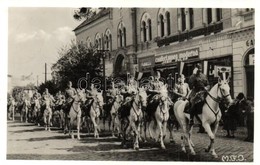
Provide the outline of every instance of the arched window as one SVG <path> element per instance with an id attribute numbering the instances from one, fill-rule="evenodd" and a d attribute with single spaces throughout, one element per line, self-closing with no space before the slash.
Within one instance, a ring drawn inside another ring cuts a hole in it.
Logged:
<path id="1" fill-rule="evenodd" d="M 216 10 L 217 14 L 216 12 L 217 17 L 217 21 L 220 21 L 222 18 L 222 9 L 218 8 Z"/>
<path id="2" fill-rule="evenodd" d="M 213 9 L 209 8 L 207 10 L 207 22 L 209 25 L 212 21 L 212 10 Z"/>
<path id="3" fill-rule="evenodd" d="M 118 26 L 118 47 L 122 47 L 126 46 L 126 29 L 123 22 L 120 22 Z"/>
<path id="4" fill-rule="evenodd" d="M 147 40 L 147 32 L 146 25 L 145 21 L 142 22 L 143 36 L 143 41 L 146 42 Z"/>
<path id="5" fill-rule="evenodd" d="M 152 29 L 151 18 L 149 14 L 148 13 L 144 13 L 141 19 L 140 25 L 141 27 L 141 41 L 144 42 L 152 40 Z"/>
<path id="6" fill-rule="evenodd" d="M 167 28 L 167 35 L 170 35 L 171 33 L 170 19 L 170 13 L 168 12 L 166 12 L 166 16 Z"/>
<path id="7" fill-rule="evenodd" d="M 164 19 L 163 15 L 161 15 L 159 16 L 160 22 L 160 26 L 161 32 L 160 30 L 161 34 L 161 37 L 165 36 L 164 35 Z"/>
<path id="8" fill-rule="evenodd" d="M 92 38 L 88 37 L 86 43 L 87 48 L 91 48 L 91 39 Z"/>
<path id="9" fill-rule="evenodd" d="M 185 9 L 183 8 L 181 8 L 181 18 L 182 22 L 181 20 L 182 24 L 182 31 L 185 31 L 186 29 L 186 20 Z"/>
<path id="10" fill-rule="evenodd" d="M 111 52 L 112 48 L 112 45 L 111 47 L 112 43 L 112 38 L 110 29 L 108 29 L 105 31 L 104 40 L 104 46 L 106 50 L 110 50 Z"/>
<path id="11" fill-rule="evenodd" d="M 123 36 L 122 35 L 122 31 L 123 30 L 119 29 L 119 47 L 122 47 L 123 45 L 123 40 L 122 42 Z"/>
<path id="12" fill-rule="evenodd" d="M 193 9 L 191 8 L 189 8 L 189 13 L 190 23 L 189 21 L 190 25 L 190 29 L 194 28 L 194 16 Z"/>
<path id="13" fill-rule="evenodd" d="M 126 46 L 126 28 L 124 26 L 123 31 L 123 36 L 124 42 L 124 46 Z"/>
<path id="14" fill-rule="evenodd" d="M 101 50 L 102 47 L 101 46 L 102 42 L 101 44 L 101 37 L 99 33 L 97 33 L 95 37 L 95 47 L 99 50 Z"/>
<path id="15" fill-rule="evenodd" d="M 148 27 L 149 35 L 149 39 L 147 40 L 152 40 L 152 28 L 151 19 L 148 19 Z"/>

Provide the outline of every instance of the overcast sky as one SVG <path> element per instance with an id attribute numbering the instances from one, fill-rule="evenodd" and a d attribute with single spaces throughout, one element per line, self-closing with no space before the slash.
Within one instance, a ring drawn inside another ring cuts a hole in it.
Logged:
<path id="1" fill-rule="evenodd" d="M 27 8 L 21 7 L 23 8 L 9 8 L 8 13 L 8 74 L 12 75 L 15 80 L 18 81 L 22 75 L 28 76 L 32 73 L 32 77 L 36 83 L 37 75 L 39 76 L 39 82 L 44 81 L 44 65 L 46 61 L 49 74 L 51 65 L 57 61 L 58 57 L 58 50 L 64 46 L 69 44 L 72 39 L 75 39 L 75 35 L 73 29 L 81 23 L 73 19 L 73 11 L 77 8 Z M 49 80 L 52 75 L 48 75 Z"/>

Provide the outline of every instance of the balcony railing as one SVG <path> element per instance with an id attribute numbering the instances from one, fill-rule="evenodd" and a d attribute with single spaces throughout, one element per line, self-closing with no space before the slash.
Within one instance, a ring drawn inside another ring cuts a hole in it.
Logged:
<path id="1" fill-rule="evenodd" d="M 207 27 L 199 28 L 201 29 L 192 30 L 175 35 L 168 37 L 156 40 L 157 44 L 157 46 L 161 47 L 161 46 L 165 45 L 169 45 L 170 43 L 177 42 L 181 42 L 185 40 L 188 40 L 194 37 L 196 37 L 202 35 L 208 35 L 212 33 L 217 33 L 223 30 L 223 22 L 216 22 L 218 23 L 208 25 Z"/>

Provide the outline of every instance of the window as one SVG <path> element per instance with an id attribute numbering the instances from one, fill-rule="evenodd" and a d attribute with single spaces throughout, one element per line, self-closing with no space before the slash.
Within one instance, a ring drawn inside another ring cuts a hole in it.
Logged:
<path id="1" fill-rule="evenodd" d="M 126 29 L 123 23 L 124 22 L 120 22 L 118 26 L 118 47 L 121 47 L 126 46 Z"/>
<path id="2" fill-rule="evenodd" d="M 161 32 L 160 30 L 161 34 L 161 37 L 165 36 L 164 35 L 164 20 L 163 22 L 164 18 L 163 15 L 161 15 L 159 16 L 160 22 L 160 26 Z"/>
<path id="3" fill-rule="evenodd" d="M 95 47 L 99 50 L 101 50 L 102 46 L 101 39 L 101 37 L 99 33 L 97 33 L 95 37 Z"/>
<path id="4" fill-rule="evenodd" d="M 108 29 L 105 31 L 104 40 L 104 45 L 106 50 L 110 50 L 111 52 L 112 48 L 112 45 L 111 47 L 112 43 L 112 37 L 110 29 Z"/>
<path id="5" fill-rule="evenodd" d="M 209 8 L 207 10 L 207 22 L 209 25 L 212 21 L 212 10 L 213 9 Z"/>
<path id="6" fill-rule="evenodd" d="M 170 35 L 171 33 L 170 19 L 170 13 L 168 12 L 166 12 L 166 16 L 167 30 L 167 35 Z"/>
<path id="7" fill-rule="evenodd" d="M 186 29 L 186 20 L 185 9 L 183 8 L 181 8 L 181 15 L 182 25 L 182 29 L 180 30 L 185 31 Z"/>
<path id="8" fill-rule="evenodd" d="M 144 13 L 141 20 L 140 25 L 141 23 L 140 27 L 141 25 L 141 41 L 144 42 L 152 40 L 152 29 L 151 18 L 149 14 L 148 13 Z"/>
<path id="9" fill-rule="evenodd" d="M 142 24 L 143 36 L 143 41 L 146 42 L 147 40 L 147 33 L 146 24 L 143 20 Z"/>
<path id="10" fill-rule="evenodd" d="M 123 30 L 119 29 L 119 46 L 122 47 L 123 46 L 122 39 L 122 31 Z"/>
<path id="11" fill-rule="evenodd" d="M 149 35 L 149 39 L 147 40 L 152 40 L 152 28 L 151 19 L 149 19 L 148 22 L 148 27 Z"/>
<path id="12" fill-rule="evenodd" d="M 221 21 L 222 17 L 222 9 L 218 8 L 216 10 L 217 14 L 216 12 L 217 16 L 217 21 Z"/>
<path id="13" fill-rule="evenodd" d="M 189 14 L 190 20 L 189 25 L 190 23 L 190 29 L 194 28 L 194 16 L 193 9 L 189 8 Z"/>
<path id="14" fill-rule="evenodd" d="M 126 46 L 126 28 L 124 26 L 123 31 L 123 36 L 124 42 L 124 46 Z"/>

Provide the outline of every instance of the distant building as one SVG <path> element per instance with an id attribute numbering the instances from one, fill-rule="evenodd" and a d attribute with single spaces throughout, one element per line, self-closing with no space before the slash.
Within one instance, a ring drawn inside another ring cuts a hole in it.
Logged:
<path id="1" fill-rule="evenodd" d="M 184 62 L 183 73 L 188 78 L 191 74 L 194 66 L 198 63 L 203 64 L 204 72 L 208 75 L 210 83 L 213 84 L 217 82 L 217 78 L 215 70 L 221 67 L 225 67 L 230 70 L 231 82 L 231 91 L 232 95 L 236 95 L 240 92 L 244 93 L 248 96 L 254 96 L 254 53 L 255 31 L 255 13 L 254 9 L 248 8 L 241 9 L 215 8 L 108 8 L 102 10 L 91 18 L 83 22 L 74 30 L 77 40 L 84 43 L 88 46 L 98 45 L 98 49 L 106 49 L 110 51 L 110 55 L 106 59 L 106 75 L 112 75 L 116 76 L 127 72 L 134 73 L 135 68 L 144 73 L 144 77 L 153 74 L 153 68 L 155 67 L 160 70 L 165 79 L 169 73 L 175 76 L 180 73 L 180 62 Z"/>

